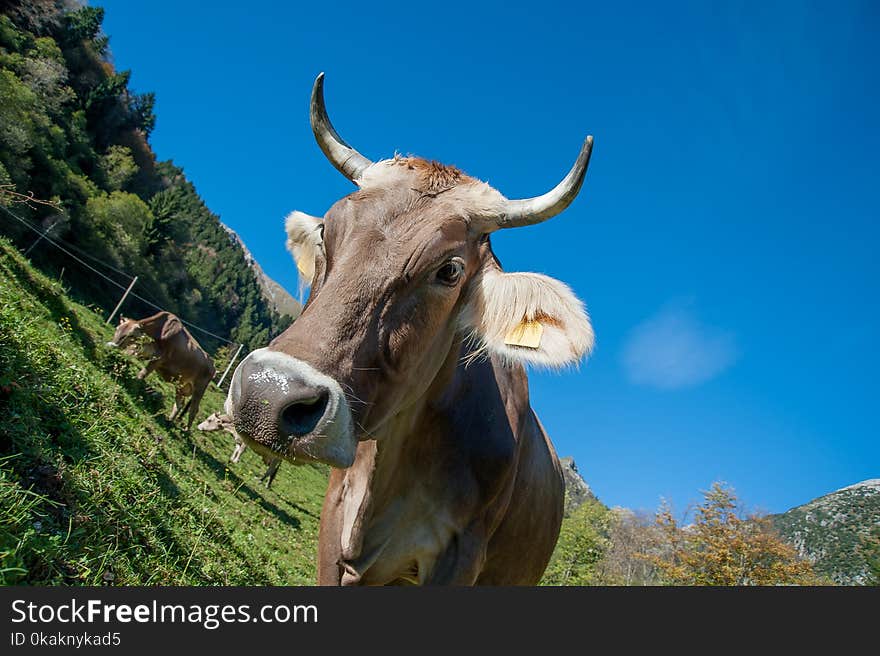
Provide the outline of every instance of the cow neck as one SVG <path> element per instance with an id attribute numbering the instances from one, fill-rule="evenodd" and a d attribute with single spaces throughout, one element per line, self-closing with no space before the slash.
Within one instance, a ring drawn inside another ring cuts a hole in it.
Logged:
<path id="1" fill-rule="evenodd" d="M 374 433 L 376 439 L 361 442 L 358 446 L 355 462 L 347 469 L 343 482 L 343 518 L 341 538 L 342 556 L 345 561 L 357 562 L 356 569 L 362 574 L 380 554 L 383 544 L 378 545 L 374 553 L 362 553 L 365 535 L 374 510 L 385 508 L 393 491 L 395 473 L 408 445 L 409 439 L 423 422 L 430 399 L 440 398 L 455 376 L 462 349 L 462 339 L 457 335 L 451 344 L 449 352 L 433 381 L 421 398 L 393 417 Z"/>

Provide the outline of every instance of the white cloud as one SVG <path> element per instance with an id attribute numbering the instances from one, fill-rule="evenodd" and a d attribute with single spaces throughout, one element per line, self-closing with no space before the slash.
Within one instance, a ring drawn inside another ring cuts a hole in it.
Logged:
<path id="1" fill-rule="evenodd" d="M 631 382 L 666 389 L 674 389 L 697 385 L 716 377 L 733 365 L 738 356 L 735 340 L 732 334 L 699 322 L 685 305 L 678 304 L 667 307 L 634 328 L 623 350 L 623 365 Z"/>

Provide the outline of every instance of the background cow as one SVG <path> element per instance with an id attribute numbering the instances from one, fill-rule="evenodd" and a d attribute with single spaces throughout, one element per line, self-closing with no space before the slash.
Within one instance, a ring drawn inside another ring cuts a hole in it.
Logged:
<path id="1" fill-rule="evenodd" d="M 107 345 L 124 349 L 133 348 L 135 354 L 142 358 L 149 358 L 147 363 L 137 376 L 141 380 L 155 370 L 164 380 L 175 385 L 175 400 L 168 421 L 175 421 L 184 411 L 184 400 L 190 396 L 187 429 L 190 429 L 198 412 L 200 401 L 207 387 L 216 373 L 213 361 L 186 329 L 178 317 L 170 312 L 162 311 L 152 316 L 137 320 L 121 317 L 113 338 Z"/>
<path id="2" fill-rule="evenodd" d="M 294 462 L 322 461 L 333 466 L 322 511 L 319 537 L 318 580 L 320 584 L 535 584 L 540 580 L 557 540 L 563 512 L 564 483 L 553 446 L 531 408 L 524 362 L 555 368 L 579 361 L 593 346 L 593 331 L 582 304 L 563 283 L 535 273 L 504 273 L 490 246 L 490 234 L 498 229 L 531 225 L 553 217 L 571 203 L 582 185 L 593 143 L 588 136 L 573 168 L 556 188 L 537 198 L 510 201 L 494 189 L 452 167 L 412 157 L 399 157 L 374 163 L 343 142 L 325 114 L 322 74 L 312 92 L 311 122 L 317 141 L 332 164 L 360 188 L 331 207 L 323 220 L 297 212 L 287 218 L 288 245 L 302 274 L 311 281 L 311 295 L 299 319 L 266 348 L 252 352 L 235 370 L 226 405 L 238 432 L 253 449 Z"/>
<path id="3" fill-rule="evenodd" d="M 234 438 L 235 446 L 229 462 L 238 463 L 247 446 L 234 429 L 232 419 L 226 415 L 214 412 L 197 426 L 198 430 L 205 432 L 211 432 L 221 430 L 229 432 Z M 277 457 L 273 457 L 263 454 L 262 459 L 267 466 L 266 470 L 259 480 L 265 483 L 266 488 L 270 488 L 273 482 L 281 463 L 281 458 Z"/>

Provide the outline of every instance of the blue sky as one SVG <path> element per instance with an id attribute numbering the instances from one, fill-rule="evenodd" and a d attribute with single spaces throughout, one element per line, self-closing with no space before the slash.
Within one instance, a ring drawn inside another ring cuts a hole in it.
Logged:
<path id="1" fill-rule="evenodd" d="M 682 510 L 716 479 L 730 482 L 749 505 L 777 512 L 843 486 L 880 475 L 878 428 L 878 280 L 880 109 L 880 4 L 850 3 L 516 3 L 214 3 L 101 1 L 117 68 L 131 68 L 137 91 L 156 91 L 158 123 L 151 141 L 159 157 L 181 164 L 213 211 L 240 234 L 267 272 L 292 291 L 297 289 L 296 270 L 284 248 L 283 217 L 294 208 L 318 215 L 354 188 L 326 162 L 313 140 L 308 123 L 308 99 L 314 76 L 324 70 L 328 110 L 342 135 L 369 158 L 384 158 L 399 150 L 455 164 L 513 198 L 544 193 L 565 174 L 587 133 L 596 136 L 592 162 L 582 194 L 565 213 L 542 225 L 499 233 L 492 241 L 506 269 L 539 271 L 566 281 L 588 305 L 598 337 L 594 355 L 576 371 L 530 374 L 533 402 L 561 455 L 572 455 L 601 499 L 609 504 L 654 509 L 662 496 Z"/>

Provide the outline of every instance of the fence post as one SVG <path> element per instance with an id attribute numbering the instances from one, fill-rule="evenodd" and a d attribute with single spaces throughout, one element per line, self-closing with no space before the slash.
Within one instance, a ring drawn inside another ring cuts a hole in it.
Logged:
<path id="1" fill-rule="evenodd" d="M 138 279 L 138 276 L 135 276 L 114 309 L 109 316 L 106 322 L 108 324 L 110 324 L 114 316 L 121 306 L 131 290 Z"/>
<path id="2" fill-rule="evenodd" d="M 240 353 L 243 347 L 243 344 L 240 344 L 236 352 L 233 357 L 230 361 L 220 380 L 217 384 L 218 387 L 221 387 L 230 369 Z"/>

